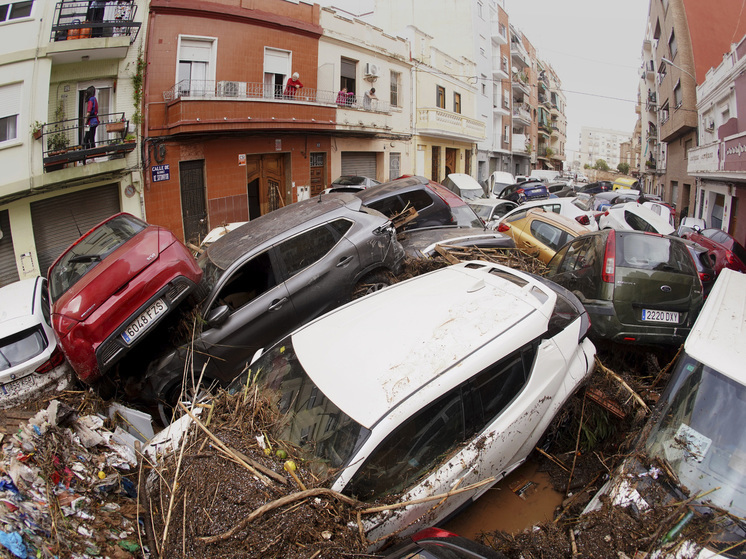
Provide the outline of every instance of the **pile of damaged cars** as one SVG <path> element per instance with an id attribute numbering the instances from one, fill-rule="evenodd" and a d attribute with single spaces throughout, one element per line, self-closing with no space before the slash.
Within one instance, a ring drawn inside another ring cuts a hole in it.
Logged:
<path id="1" fill-rule="evenodd" d="M 587 337 L 590 325 L 587 313 L 575 296 L 557 285 L 533 275 L 488 262 L 470 260 L 403 281 L 338 308 L 301 327 L 265 351 L 228 387 L 231 392 L 258 391 L 274 402 L 280 415 L 269 438 L 285 441 L 302 453 L 302 459 L 331 489 L 363 502 L 392 501 L 407 505 L 397 510 L 386 509 L 362 521 L 366 539 L 380 546 L 391 536 L 403 537 L 436 523 L 476 498 L 526 460 L 561 407 L 594 370 L 595 347 Z M 185 415 L 150 443 L 156 449 L 193 419 Z M 457 488 L 461 489 L 435 508 L 428 499 Z M 398 323 L 391 316 L 417 316 L 417 320 Z"/>
<path id="2" fill-rule="evenodd" d="M 743 419 L 746 415 L 746 376 L 743 365 L 746 354 L 746 276 L 726 268 L 720 275 L 706 303 L 685 342 L 668 384 L 648 422 L 638 438 L 636 449 L 613 474 L 586 509 L 587 513 L 600 507 L 602 497 L 638 516 L 654 506 L 670 506 L 675 524 L 670 530 L 661 532 L 653 546 L 656 557 L 742 557 L 746 530 L 743 519 L 746 515 L 746 440 L 743 435 Z M 687 528 L 704 519 L 713 519 L 705 548 L 687 539 Z M 583 516 L 578 524 L 582 535 Z"/>

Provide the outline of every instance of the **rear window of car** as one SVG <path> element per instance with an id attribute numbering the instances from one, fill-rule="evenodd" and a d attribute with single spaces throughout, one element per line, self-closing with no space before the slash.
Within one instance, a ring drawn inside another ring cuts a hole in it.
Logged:
<path id="1" fill-rule="evenodd" d="M 47 346 L 47 341 L 40 327 L 35 327 L 15 334 L 0 340 L 0 371 L 8 369 L 22 364 L 42 353 Z"/>
<path id="2" fill-rule="evenodd" d="M 682 243 L 668 238 L 655 235 L 617 235 L 617 266 L 641 269 L 652 271 L 663 271 L 675 273 L 690 274 L 696 275 L 694 264 L 686 246 Z"/>
<path id="3" fill-rule="evenodd" d="M 119 215 L 107 221 L 77 241 L 61 258 L 49 272 L 49 291 L 53 303 L 60 297 L 107 256 L 130 239 L 148 227 L 146 223 L 130 215 Z"/>
<path id="4" fill-rule="evenodd" d="M 483 228 L 484 226 L 482 222 L 471 207 L 467 205 L 451 207 L 451 211 L 454 217 L 456 224 L 460 227 L 466 227 Z"/>

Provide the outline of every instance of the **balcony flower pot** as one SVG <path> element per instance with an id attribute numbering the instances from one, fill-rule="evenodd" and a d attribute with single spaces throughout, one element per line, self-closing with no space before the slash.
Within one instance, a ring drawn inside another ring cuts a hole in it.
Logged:
<path id="1" fill-rule="evenodd" d="M 123 133 L 125 130 L 126 123 L 122 121 L 118 121 L 116 122 L 106 123 L 106 128 L 107 132 L 114 133 Z"/>

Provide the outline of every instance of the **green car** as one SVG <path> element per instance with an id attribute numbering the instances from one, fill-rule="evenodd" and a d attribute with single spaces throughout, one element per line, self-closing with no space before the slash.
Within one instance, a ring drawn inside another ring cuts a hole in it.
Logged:
<path id="1" fill-rule="evenodd" d="M 591 317 L 591 337 L 627 343 L 660 344 L 680 345 L 684 342 L 703 304 L 703 288 L 690 252 L 680 238 L 638 231 L 617 231 L 609 229 L 580 236 L 559 249 L 548 265 L 548 278 L 571 291 L 580 299 Z"/>

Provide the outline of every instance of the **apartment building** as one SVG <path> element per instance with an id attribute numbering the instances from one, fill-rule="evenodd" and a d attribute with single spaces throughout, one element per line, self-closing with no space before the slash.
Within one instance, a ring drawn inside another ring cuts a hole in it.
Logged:
<path id="1" fill-rule="evenodd" d="M 658 194 L 681 210 L 691 207 L 696 186 L 695 179 L 688 171 L 688 151 L 698 145 L 698 125 L 696 91 L 697 84 L 701 84 L 709 68 L 719 65 L 732 42 L 746 33 L 746 18 L 741 18 L 742 4 L 739 0 L 724 0 L 717 3 L 717 10 L 707 3 L 694 0 L 651 0 L 645 37 L 642 47 L 642 66 L 640 90 L 642 154 L 640 168 L 645 190 Z"/>
<path id="2" fill-rule="evenodd" d="M 621 145 L 630 141 L 630 134 L 626 132 L 601 128 L 582 126 L 580 134 L 580 147 L 577 157 L 580 162 L 581 170 L 586 164 L 593 167 L 599 159 L 604 160 L 610 168 L 615 170 L 621 161 Z"/>
<path id="3" fill-rule="evenodd" d="M 697 111 L 700 146 L 689 149 L 687 153 L 687 173 L 696 179 L 696 190 L 693 194 L 687 211 L 688 215 L 704 219 L 708 227 L 720 228 L 734 236 L 742 244 L 746 244 L 746 203 L 738 201 L 746 198 L 746 36 L 724 54 L 720 64 L 706 72 L 704 81 L 697 87 Z"/>
<path id="4" fill-rule="evenodd" d="M 92 11 L 88 1 L 43 2 L 36 0 L 4 2 L 1 10 L 3 37 L 0 60 L 0 166 L 3 170 L 0 180 L 0 285 L 46 273 L 53 260 L 84 232 L 102 220 L 121 210 L 143 217 L 142 182 L 137 146 L 138 81 L 142 74 L 138 56 L 142 50 L 144 1 L 122 0 Z M 86 132 L 86 88 L 96 87 L 99 125 L 91 142 L 83 143 Z"/>

